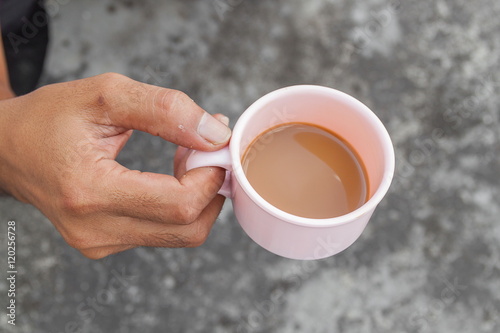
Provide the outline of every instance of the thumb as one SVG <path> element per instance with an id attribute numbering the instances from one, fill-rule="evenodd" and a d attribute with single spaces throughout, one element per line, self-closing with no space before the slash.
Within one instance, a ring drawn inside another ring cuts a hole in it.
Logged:
<path id="1" fill-rule="evenodd" d="M 97 91 L 98 97 L 94 98 L 97 116 L 93 118 L 105 125 L 116 126 L 128 129 L 135 129 L 159 136 L 166 140 L 182 146 L 199 150 L 211 151 L 219 149 L 227 144 L 231 135 L 231 131 L 225 124 L 225 119 L 218 120 L 200 107 L 182 91 L 158 87 L 138 82 L 118 74 L 104 74 L 91 78 L 98 89 L 92 88 Z"/>

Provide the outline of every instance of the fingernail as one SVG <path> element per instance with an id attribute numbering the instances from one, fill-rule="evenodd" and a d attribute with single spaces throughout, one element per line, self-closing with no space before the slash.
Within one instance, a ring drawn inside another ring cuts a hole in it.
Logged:
<path id="1" fill-rule="evenodd" d="M 231 130 L 222 122 L 216 119 L 209 114 L 205 113 L 200 121 L 197 131 L 199 135 L 209 142 L 213 144 L 220 144 L 226 142 L 230 138 L 231 134 Z"/>
<path id="2" fill-rule="evenodd" d="M 224 124 L 227 126 L 229 125 L 229 118 L 227 116 L 221 115 L 219 120 Z"/>

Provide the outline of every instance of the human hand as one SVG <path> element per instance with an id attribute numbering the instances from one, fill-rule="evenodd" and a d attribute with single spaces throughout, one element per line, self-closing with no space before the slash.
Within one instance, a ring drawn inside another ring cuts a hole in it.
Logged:
<path id="1" fill-rule="evenodd" d="M 69 245 L 77 249 L 87 257 L 95 259 L 139 246 L 172 247 L 192 247 L 201 245 L 205 241 L 225 199 L 217 193 L 224 181 L 225 171 L 214 166 L 185 171 L 186 148 L 179 149 L 174 159 L 175 176 L 164 175 L 130 170 L 117 163 L 115 159 L 135 129 L 155 135 L 184 147 L 207 151 L 218 150 L 227 144 L 231 133 L 227 125 L 227 118 L 219 115 L 218 121 L 194 103 L 188 96 L 181 92 L 140 83 L 120 75 L 111 73 L 76 81 L 45 86 L 25 96 L 0 101 L 0 189 L 21 201 L 33 204 L 51 221 Z"/>

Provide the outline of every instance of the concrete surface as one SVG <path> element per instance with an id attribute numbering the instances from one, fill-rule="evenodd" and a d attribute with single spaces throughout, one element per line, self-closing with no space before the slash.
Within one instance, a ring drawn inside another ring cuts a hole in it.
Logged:
<path id="1" fill-rule="evenodd" d="M 500 149 L 499 140 L 500 70 L 500 1 L 435 0 L 407 1 L 365 0 L 259 1 L 241 0 L 171 1 L 95 0 L 87 1 L 51 0 L 53 43 L 43 83 L 71 80 L 113 70 L 145 82 L 183 90 L 208 111 L 229 114 L 232 125 L 244 109 L 261 95 L 283 86 L 302 83 L 325 85 L 350 93 L 371 107 L 385 123 L 396 146 L 398 167 L 395 182 L 360 239 L 351 248 L 332 258 L 309 263 L 280 258 L 258 247 L 243 232 L 235 220 L 230 205 L 225 207 L 206 244 L 196 249 L 139 248 L 98 261 L 88 260 L 67 245 L 48 221 L 32 207 L 7 198 L 0 198 L 1 256 L 0 292 L 2 299 L 1 332 L 221 332 L 353 332 L 500 332 Z M 166 173 L 172 172 L 172 158 L 175 147 L 156 138 L 137 132 L 118 159 L 129 168 Z M 18 241 L 17 324 L 14 328 L 6 324 L 6 221 L 16 220 Z"/>

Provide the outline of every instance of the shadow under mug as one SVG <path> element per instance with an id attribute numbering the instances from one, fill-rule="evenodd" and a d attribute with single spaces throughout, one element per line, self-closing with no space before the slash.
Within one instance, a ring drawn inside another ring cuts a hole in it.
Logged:
<path id="1" fill-rule="evenodd" d="M 214 152 L 192 151 L 186 165 L 188 170 L 204 166 L 218 166 L 226 169 L 226 179 L 219 193 L 231 199 L 235 215 L 239 223 L 248 236 L 261 246 L 271 252 L 287 258 L 309 260 L 324 258 L 339 253 L 348 247 L 360 236 L 376 207 L 388 191 L 395 170 L 395 159 L 393 146 L 388 133 L 382 123 L 369 108 L 354 98 L 340 91 L 326 87 L 309 85 L 299 85 L 284 88 L 274 91 L 262 97 L 252 104 L 239 118 L 234 128 L 230 144 L 221 150 Z M 338 217 L 319 219 L 299 217 L 278 209 L 263 199 L 253 188 L 246 177 L 240 161 L 247 148 L 258 135 L 277 125 L 296 122 L 318 125 L 337 134 L 343 138 L 356 150 L 366 169 L 369 192 L 368 200 L 359 208 L 347 214 Z"/>

